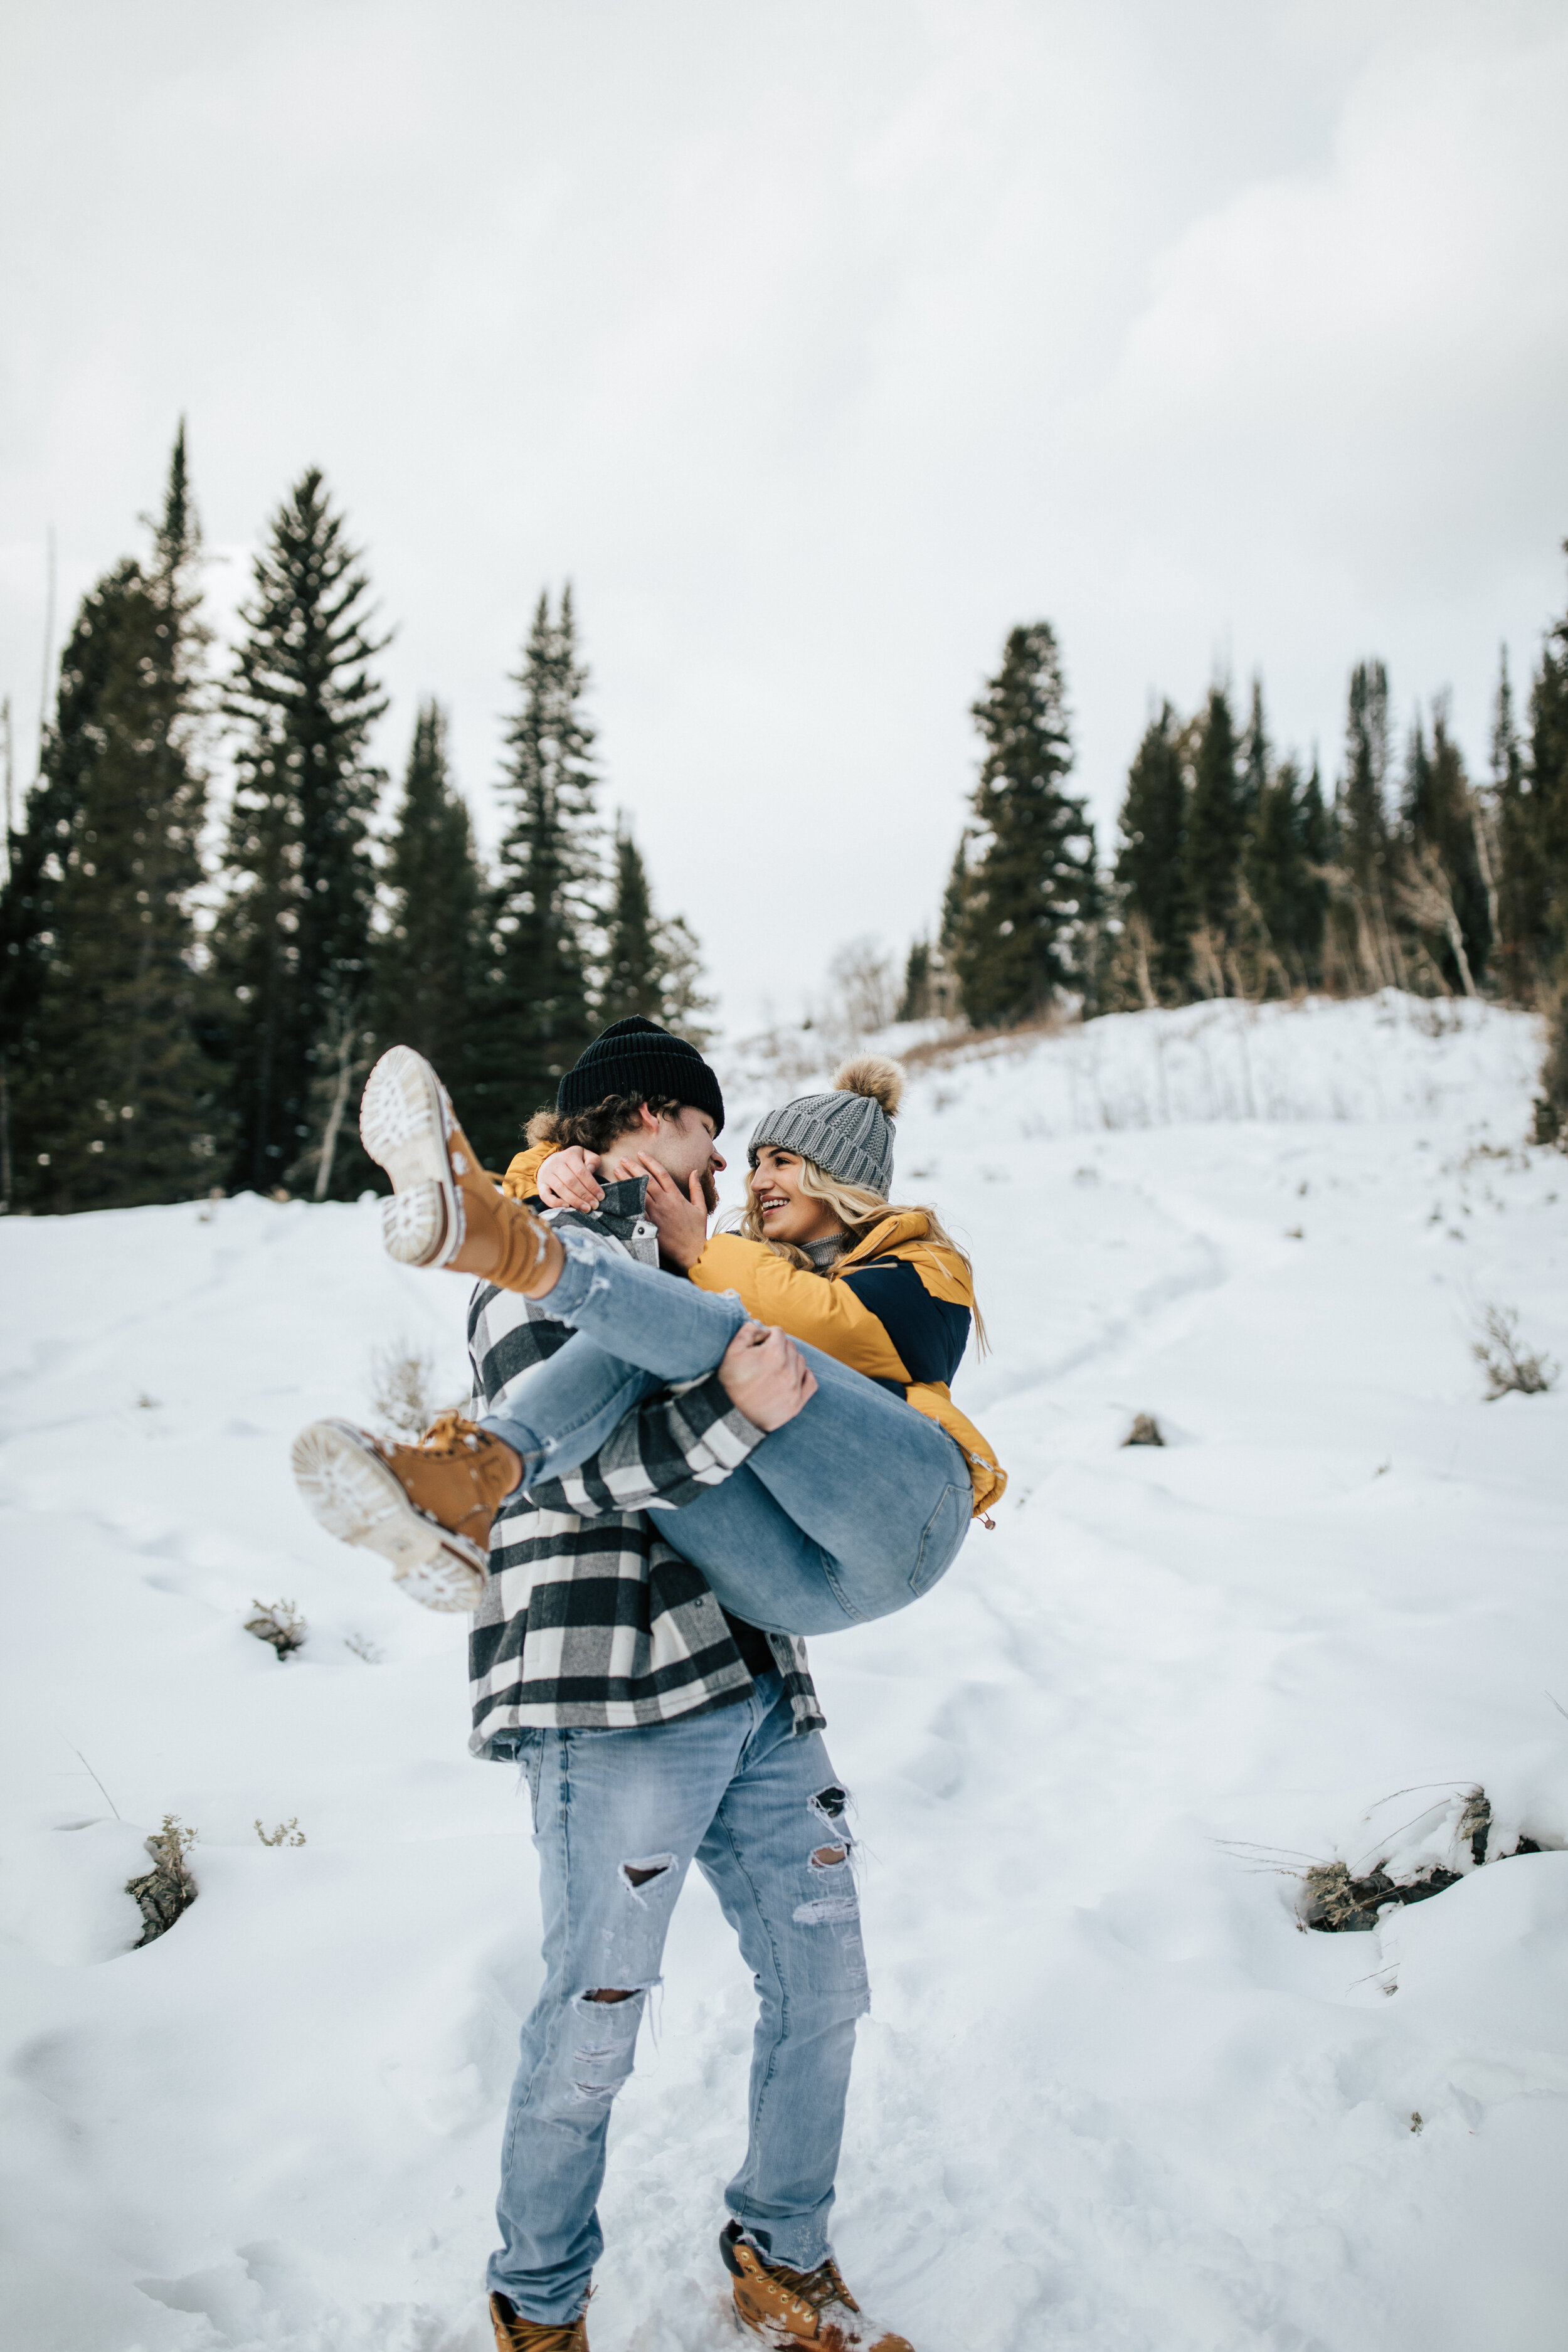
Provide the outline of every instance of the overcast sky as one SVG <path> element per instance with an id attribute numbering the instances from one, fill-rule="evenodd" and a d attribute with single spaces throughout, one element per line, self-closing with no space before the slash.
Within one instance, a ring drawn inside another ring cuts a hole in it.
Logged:
<path id="1" fill-rule="evenodd" d="M 1337 767 L 1349 664 L 1383 654 L 1399 712 L 1447 686 L 1471 758 L 1482 761 L 1500 640 L 1523 677 L 1568 590 L 1560 544 L 1568 529 L 1568 7 L 1552 0 L 266 0 L 241 10 L 198 0 L 13 2 L 0 32 L 0 669 L 30 775 L 38 706 L 47 526 L 58 535 L 59 617 L 139 533 L 183 411 L 219 600 L 232 604 L 265 517 L 307 464 L 326 469 L 395 628 L 382 759 L 399 770 L 420 695 L 450 706 L 458 771 L 489 840 L 506 680 L 542 584 L 575 583 L 611 810 L 631 813 L 663 908 L 693 922 L 732 1029 L 797 1008 L 838 943 L 870 930 L 900 953 L 938 902 L 975 763 L 968 706 L 1015 622 L 1049 617 L 1062 643 L 1084 789 L 1109 845 L 1123 774 L 1154 695 L 1191 709 L 1217 670 L 1263 677 L 1275 740 Z"/>

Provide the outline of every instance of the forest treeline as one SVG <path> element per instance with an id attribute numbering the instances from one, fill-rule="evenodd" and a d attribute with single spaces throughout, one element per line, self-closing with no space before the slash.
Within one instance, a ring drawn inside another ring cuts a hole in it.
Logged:
<path id="1" fill-rule="evenodd" d="M 1524 714 L 1518 714 L 1504 653 L 1496 689 L 1488 773 L 1471 777 L 1439 696 L 1396 742 L 1385 666 L 1360 661 L 1350 674 L 1342 761 L 1331 784 L 1270 741 L 1260 681 L 1240 711 L 1228 684 L 1215 684 L 1198 712 L 1184 718 L 1166 701 L 1152 716 L 1130 768 L 1111 858 L 1101 867 L 1085 803 L 1069 789 L 1073 756 L 1059 646 L 1048 623 L 1015 628 L 973 712 L 984 758 L 935 930 L 910 950 L 900 1016 L 960 1015 L 975 1027 L 1002 1030 L 1045 1018 L 1068 999 L 1089 1014 L 1226 996 L 1256 1000 L 1316 991 L 1353 995 L 1393 986 L 1431 995 L 1488 996 L 1549 1013 L 1552 1039 L 1538 1125 L 1544 1141 L 1568 1126 L 1568 614 L 1547 628 Z"/>
<path id="2" fill-rule="evenodd" d="M 637 1011 L 700 1034 L 706 1011 L 697 940 L 681 919 L 658 917 L 640 851 L 622 823 L 607 836 L 571 591 L 541 597 L 521 656 L 499 789 L 507 820 L 493 866 L 482 859 L 447 758 L 446 716 L 433 698 L 420 706 L 397 794 L 369 754 L 371 730 L 385 709 L 369 577 L 319 470 L 303 473 L 269 520 L 231 661 L 215 676 L 201 596 L 201 542 L 182 425 L 147 553 L 118 562 L 85 596 L 68 635 L 36 782 L 8 835 L 0 910 L 0 1194 L 12 1211 L 79 1210 L 175 1199 L 221 1187 L 342 1198 L 380 1179 L 359 1150 L 355 1113 L 362 1079 L 385 1042 L 414 1043 L 449 1077 L 486 1162 L 504 1167 L 528 1118 L 602 1024 Z M 222 841 L 208 852 L 209 786 L 219 760 L 234 778 Z"/>
<path id="3" fill-rule="evenodd" d="M 120 562 L 86 594 L 67 637 L 37 781 L 7 837 L 0 910 L 0 1196 L 10 1210 L 79 1210 L 187 1197 L 221 1186 L 342 1199 L 381 1181 L 359 1150 L 354 1108 L 365 1072 L 386 1042 L 414 1043 L 450 1078 L 486 1162 L 505 1165 L 527 1119 L 601 1024 L 637 1011 L 704 1038 L 700 950 L 684 919 L 657 915 L 640 851 L 622 823 L 607 835 L 572 593 L 541 596 L 521 650 L 498 790 L 506 820 L 494 861 L 480 858 L 437 700 L 421 704 L 396 793 L 368 748 L 385 705 L 369 576 L 318 469 L 303 473 L 268 522 L 233 654 L 216 672 L 202 609 L 200 534 L 181 428 L 146 553 Z M 1406 989 L 1541 1007 L 1553 1018 L 1539 1133 L 1568 1131 L 1568 614 L 1548 627 L 1522 712 L 1501 667 L 1486 774 L 1470 775 L 1439 697 L 1396 738 L 1385 667 L 1369 658 L 1351 671 L 1343 754 L 1331 782 L 1272 743 L 1259 682 L 1241 707 L 1220 682 L 1194 714 L 1153 711 L 1131 766 L 1111 855 L 1102 863 L 1074 769 L 1061 653 L 1049 623 L 1014 628 L 973 710 L 984 754 L 937 924 L 910 950 L 900 1011 L 1005 1031 L 1074 1006 L 1086 1014 L 1211 999 Z M 209 788 L 220 762 L 232 781 L 219 841 L 209 841 Z"/>

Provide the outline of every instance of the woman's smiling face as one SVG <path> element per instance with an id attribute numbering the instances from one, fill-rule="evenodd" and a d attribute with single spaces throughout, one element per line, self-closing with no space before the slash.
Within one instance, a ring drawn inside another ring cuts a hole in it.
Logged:
<path id="1" fill-rule="evenodd" d="M 841 1220 L 826 1202 L 803 1193 L 800 1185 L 805 1164 L 799 1154 L 771 1145 L 762 1147 L 750 1179 L 750 1188 L 765 1238 L 801 1246 L 843 1231 Z"/>

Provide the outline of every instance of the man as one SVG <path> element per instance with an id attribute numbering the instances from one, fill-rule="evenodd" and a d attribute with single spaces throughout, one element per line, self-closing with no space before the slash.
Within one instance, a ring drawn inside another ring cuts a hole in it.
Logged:
<path id="1" fill-rule="evenodd" d="M 542 1874 L 547 1980 L 521 2036 L 521 2058 L 506 2119 L 498 2216 L 503 2240 L 488 2273 L 498 2352 L 588 2352 L 584 2307 L 602 2239 L 595 2214 L 611 2104 L 626 2077 L 680 1885 L 694 1860 L 715 1891 L 759 1987 L 746 2158 L 725 2193 L 731 2218 L 720 2242 L 739 2323 L 769 2344 L 837 2352 L 911 2352 L 907 2342 L 863 2315 L 836 2269 L 827 2231 L 856 2023 L 868 2001 L 844 1793 L 827 1756 L 804 1643 L 728 1619 L 698 1571 L 661 1540 L 647 1505 L 676 1506 L 728 1475 L 787 1413 L 796 1377 L 784 1352 L 737 1342 L 715 1373 L 648 1400 L 581 1469 L 500 1501 L 489 1537 L 489 1571 L 470 1638 L 474 1754 L 521 1762 L 530 1788 Z M 693 1047 L 638 1016 L 605 1030 L 562 1081 L 555 1113 L 534 1120 L 530 1137 L 597 1150 L 605 1196 L 594 1211 L 538 1209 L 552 1223 L 584 1225 L 647 1264 L 658 1263 L 658 1230 L 646 1212 L 649 1160 L 689 1195 L 694 1178 L 711 1211 L 724 1107 L 716 1076 Z M 487 1414 L 571 1335 L 542 1305 L 481 1280 L 468 1318 L 476 1390 Z"/>

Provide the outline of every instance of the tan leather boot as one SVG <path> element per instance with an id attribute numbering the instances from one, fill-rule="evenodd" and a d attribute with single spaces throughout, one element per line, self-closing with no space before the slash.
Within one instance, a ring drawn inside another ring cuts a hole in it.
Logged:
<path id="1" fill-rule="evenodd" d="M 588 2352 L 588 2312 L 584 2311 L 574 2319 L 523 2319 L 502 2294 L 489 2297 L 489 2322 L 496 2332 L 496 2352 Z"/>
<path id="2" fill-rule="evenodd" d="M 300 1433 L 292 1450 L 293 1473 L 306 1506 L 325 1528 L 345 1542 L 372 1549 L 386 1558 L 409 1597 L 438 1611 L 472 1610 L 485 1592 L 490 1524 L 501 1499 L 518 1485 L 521 1465 L 513 1450 L 455 1412 L 442 1414 L 417 1445 L 381 1439 L 342 1420 L 317 1421 Z"/>
<path id="3" fill-rule="evenodd" d="M 542 1296 L 552 1287 L 565 1258 L 561 1244 L 549 1226 L 522 1203 L 505 1197 L 485 1171 L 456 1118 L 450 1099 L 431 1065 L 412 1048 L 399 1045 L 381 1056 L 369 1076 L 362 1101 L 359 1130 L 366 1151 L 393 1179 L 394 1196 L 383 1204 L 383 1240 L 389 1254 L 405 1265 L 443 1267 L 479 1276 L 527 1296 Z"/>
<path id="4" fill-rule="evenodd" d="M 721 2238 L 721 2252 L 731 2277 L 736 2323 L 773 2347 L 815 2347 L 817 2352 L 914 2352 L 907 2338 L 868 2318 L 861 2311 L 831 2259 L 807 2273 L 768 2263 L 741 2235 L 739 2224 L 731 2222 Z"/>
<path id="5" fill-rule="evenodd" d="M 489 2302 L 498 2352 L 589 2352 L 585 2312 L 572 2323 L 533 2323 L 521 2318 L 506 2297 L 493 2294 Z"/>

